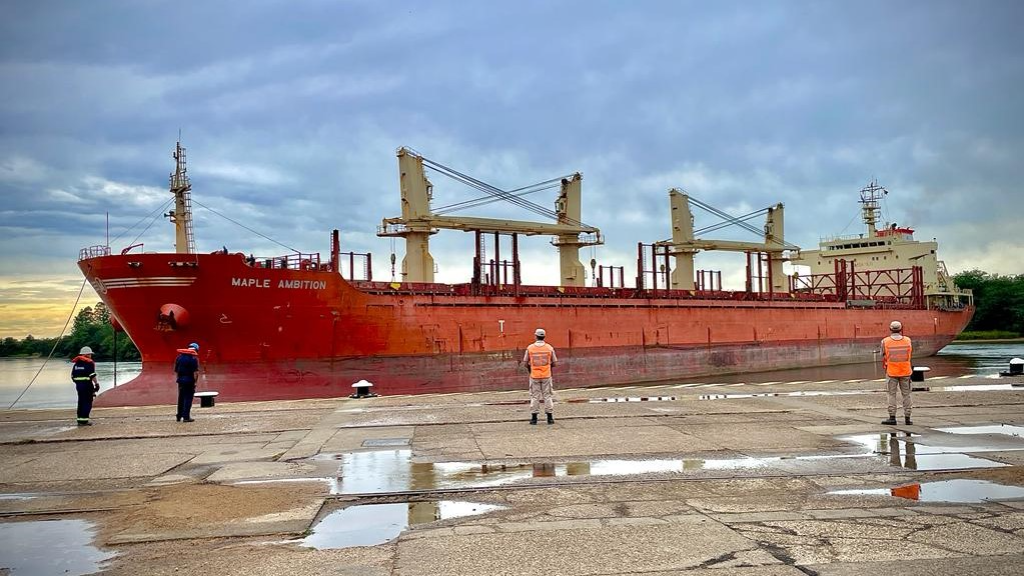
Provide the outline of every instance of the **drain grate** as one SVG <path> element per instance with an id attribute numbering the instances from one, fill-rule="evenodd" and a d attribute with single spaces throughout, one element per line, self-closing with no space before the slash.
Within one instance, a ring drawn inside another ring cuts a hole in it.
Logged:
<path id="1" fill-rule="evenodd" d="M 367 439 L 362 442 L 362 447 L 386 447 L 405 446 L 409 446 L 411 442 L 411 438 L 378 438 L 376 439 Z"/>

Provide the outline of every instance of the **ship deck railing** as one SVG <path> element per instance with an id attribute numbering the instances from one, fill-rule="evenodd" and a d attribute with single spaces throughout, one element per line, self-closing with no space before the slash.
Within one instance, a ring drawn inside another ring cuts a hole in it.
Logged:
<path id="1" fill-rule="evenodd" d="M 96 245 L 80 249 L 79 260 L 84 260 L 92 258 L 101 257 L 110 255 L 110 248 L 106 245 Z"/>
<path id="2" fill-rule="evenodd" d="M 277 269 L 302 270 L 327 270 L 331 267 L 327 264 L 321 264 L 320 253 L 294 253 L 289 255 L 270 257 L 256 257 L 250 256 L 244 258 L 249 265 L 256 268 Z"/>
<path id="3" fill-rule="evenodd" d="M 375 294 L 406 294 L 410 295 L 524 297 L 619 299 L 678 299 L 699 300 L 766 301 L 838 302 L 834 295 L 813 293 L 777 293 L 716 290 L 638 289 L 631 287 L 570 287 L 527 285 L 477 285 L 471 284 L 414 283 L 351 281 L 351 285 L 363 292 Z"/>

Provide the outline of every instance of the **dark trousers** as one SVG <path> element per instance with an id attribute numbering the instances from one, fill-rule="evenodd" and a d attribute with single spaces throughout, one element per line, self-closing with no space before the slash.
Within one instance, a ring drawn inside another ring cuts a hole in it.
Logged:
<path id="1" fill-rule="evenodd" d="M 94 385 L 90 382 L 75 382 L 78 397 L 77 408 L 77 420 L 83 422 L 89 421 L 90 414 L 93 402 L 94 392 Z"/>
<path id="2" fill-rule="evenodd" d="M 195 384 L 178 384 L 178 393 L 177 412 L 176 416 L 185 419 L 190 418 L 190 412 L 196 388 Z"/>

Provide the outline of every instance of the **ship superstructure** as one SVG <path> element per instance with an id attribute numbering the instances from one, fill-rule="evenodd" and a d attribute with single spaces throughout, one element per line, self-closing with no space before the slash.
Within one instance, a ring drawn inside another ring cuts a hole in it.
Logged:
<path id="1" fill-rule="evenodd" d="M 851 273 L 859 272 L 868 273 L 896 269 L 921 268 L 923 296 L 927 307 L 946 308 L 955 308 L 971 302 L 971 291 L 957 288 L 948 273 L 945 264 L 937 257 L 938 241 L 919 241 L 914 239 L 914 229 L 894 223 L 885 223 L 880 229 L 880 201 L 890 192 L 873 179 L 860 193 L 861 217 L 867 229 L 864 233 L 823 238 L 818 250 L 801 251 L 791 262 L 795 265 L 808 266 L 812 276 L 834 273 L 838 265 L 845 265 Z M 807 281 L 801 283 L 798 276 L 797 285 L 807 286 Z"/>

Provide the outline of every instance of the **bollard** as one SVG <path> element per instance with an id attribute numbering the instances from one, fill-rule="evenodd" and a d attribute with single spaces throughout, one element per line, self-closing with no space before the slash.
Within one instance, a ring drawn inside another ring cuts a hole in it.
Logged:
<path id="1" fill-rule="evenodd" d="M 929 367 L 920 366 L 916 366 L 912 368 L 911 381 L 914 382 L 923 382 L 925 379 L 925 373 L 931 370 Z"/>
<path id="2" fill-rule="evenodd" d="M 1009 363 L 1009 371 L 1000 372 L 999 375 L 1003 377 L 1018 376 L 1024 375 L 1024 359 L 1018 358 L 1012 358 Z M 1016 386 L 1019 384 L 1013 384 Z"/>
<path id="3" fill-rule="evenodd" d="M 373 385 L 372 383 L 365 380 L 361 380 L 351 385 L 356 391 L 349 397 L 355 399 L 377 397 L 377 395 L 369 390 Z"/>
<path id="4" fill-rule="evenodd" d="M 215 391 L 204 391 L 200 392 L 197 392 L 193 395 L 200 400 L 200 407 L 213 407 L 215 404 L 215 399 L 219 393 Z"/>

